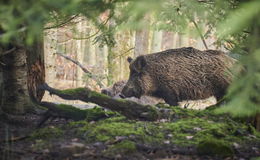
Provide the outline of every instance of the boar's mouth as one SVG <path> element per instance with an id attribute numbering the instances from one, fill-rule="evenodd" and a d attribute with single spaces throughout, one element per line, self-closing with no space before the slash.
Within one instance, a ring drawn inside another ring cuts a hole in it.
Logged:
<path id="1" fill-rule="evenodd" d="M 118 95 L 122 98 L 133 97 L 140 98 L 141 96 L 140 92 L 136 92 L 132 89 L 124 88 L 123 89 L 120 95 Z"/>

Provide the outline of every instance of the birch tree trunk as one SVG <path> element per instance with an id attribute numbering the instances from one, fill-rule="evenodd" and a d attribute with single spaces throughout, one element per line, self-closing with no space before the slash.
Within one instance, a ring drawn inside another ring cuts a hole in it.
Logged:
<path id="1" fill-rule="evenodd" d="M 76 40 L 76 46 L 75 51 L 76 51 L 75 53 L 77 58 L 77 61 L 81 63 L 82 64 L 83 64 L 84 54 L 83 40 Z M 76 70 L 76 86 L 78 87 L 83 85 L 82 80 L 83 76 L 83 72 L 81 68 L 79 67 L 77 67 Z M 81 21 L 77 24 L 77 28 L 80 33 L 83 32 L 83 26 L 84 22 L 83 20 Z M 74 51 L 72 51 L 73 52 L 74 54 Z"/>
<path id="2" fill-rule="evenodd" d="M 44 36 L 44 45 L 45 59 L 46 77 L 46 82 L 51 85 L 54 85 L 54 79 L 56 79 L 56 73 L 55 66 L 54 68 L 55 62 L 56 54 L 54 54 L 57 50 L 57 38 L 58 40 L 57 33 L 57 28 L 49 30 L 46 32 L 47 36 Z"/>

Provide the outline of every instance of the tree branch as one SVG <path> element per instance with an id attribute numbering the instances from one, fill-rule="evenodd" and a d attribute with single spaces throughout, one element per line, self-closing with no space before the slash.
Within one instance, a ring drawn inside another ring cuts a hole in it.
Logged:
<path id="1" fill-rule="evenodd" d="M 78 13 L 77 15 L 75 15 L 64 21 L 58 24 L 52 26 L 46 27 L 43 29 L 46 30 L 54 28 L 62 27 L 67 24 L 74 19 L 78 17 Z"/>
<path id="2" fill-rule="evenodd" d="M 192 22 L 195 26 L 196 30 L 197 28 L 197 32 L 198 32 L 201 39 L 206 49 L 208 50 L 208 47 L 204 38 L 196 22 L 194 21 L 196 20 L 192 20 Z"/>
<path id="3" fill-rule="evenodd" d="M 102 82 L 99 81 L 92 73 L 79 62 L 61 53 L 57 52 L 54 54 L 56 54 L 63 57 L 64 58 L 72 62 L 78 66 L 83 70 L 83 72 L 87 73 L 89 77 L 93 79 L 99 86 L 99 87 L 103 88 L 104 87 L 104 83 L 103 85 Z"/>

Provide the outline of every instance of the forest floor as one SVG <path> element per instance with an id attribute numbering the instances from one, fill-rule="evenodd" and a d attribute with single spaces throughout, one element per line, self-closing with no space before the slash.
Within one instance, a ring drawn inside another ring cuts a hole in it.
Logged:
<path id="1" fill-rule="evenodd" d="M 37 115 L 26 115 L 24 121 L 18 124 L 10 124 L 3 120 L 0 121 L 0 160 L 50 160 L 68 160 L 103 159 L 105 160 L 120 159 L 138 160 L 147 159 L 180 160 L 211 159 L 237 159 L 241 160 L 246 159 L 253 159 L 260 156 L 260 133 L 256 131 L 253 127 L 227 115 L 216 115 L 211 109 L 202 111 L 190 110 L 176 107 L 162 106 L 157 107 L 166 107 L 174 112 L 174 118 L 170 121 L 164 120 L 153 122 L 129 120 L 123 116 L 118 114 L 96 121 L 76 121 L 61 119 L 48 120 L 40 129 L 35 127 L 41 117 Z M 94 108 L 90 110 L 95 110 L 98 108 Z"/>

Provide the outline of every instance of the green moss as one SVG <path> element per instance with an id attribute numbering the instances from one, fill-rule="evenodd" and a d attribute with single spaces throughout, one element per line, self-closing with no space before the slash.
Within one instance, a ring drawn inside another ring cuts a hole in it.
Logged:
<path id="1" fill-rule="evenodd" d="M 100 141 L 106 141 L 111 139 L 117 136 L 128 136 L 132 135 L 139 136 L 143 135 L 143 133 L 141 129 L 134 126 L 134 124 L 128 123 L 117 122 L 114 122 L 110 123 L 103 123 L 98 125 L 94 128 L 93 129 L 91 134 L 96 137 L 97 140 Z"/>
<path id="2" fill-rule="evenodd" d="M 197 149 L 198 153 L 204 155 L 214 155 L 222 157 L 232 156 L 234 153 L 234 152 L 231 146 L 227 143 L 218 139 L 207 139 L 203 141 L 202 141 L 198 144 Z"/>
<path id="3" fill-rule="evenodd" d="M 110 117 L 118 115 L 118 113 L 110 111 L 106 111 L 102 108 L 98 107 L 93 107 L 95 108 L 83 110 L 85 111 L 85 114 L 86 118 L 84 118 L 88 121 L 93 121 L 98 120 L 104 118 Z"/>
<path id="4" fill-rule="evenodd" d="M 90 123 L 84 120 L 80 120 L 82 121 L 75 121 L 69 122 L 69 124 L 65 127 L 68 128 L 77 128 L 86 126 Z"/>
<path id="5" fill-rule="evenodd" d="M 47 139 L 61 137 L 63 134 L 63 130 L 59 129 L 61 128 L 51 127 L 47 127 L 49 128 L 44 128 L 37 130 L 31 134 L 30 138 L 33 139 Z"/>
<path id="6" fill-rule="evenodd" d="M 113 156 L 119 154 L 123 154 L 125 155 L 133 153 L 136 151 L 136 146 L 134 142 L 128 140 L 124 140 L 126 141 L 123 141 L 119 143 L 115 144 L 111 146 L 106 150 L 103 152 L 105 152 L 104 154 L 108 156 Z"/>
<path id="7" fill-rule="evenodd" d="M 31 146 L 34 151 L 38 152 L 43 150 L 47 148 L 50 148 L 51 147 L 51 143 L 47 141 L 45 141 L 41 139 L 36 139 L 34 144 L 31 145 L 33 146 Z"/>
<path id="8" fill-rule="evenodd" d="M 126 120 L 124 117 L 113 117 L 115 118 L 110 118 L 93 124 L 89 124 L 82 127 L 78 129 L 80 133 L 86 135 L 85 139 L 89 141 L 107 141 L 115 139 L 118 136 L 134 137 L 142 142 L 150 143 L 156 143 L 161 142 L 163 138 L 163 134 L 156 123 L 149 122 L 143 123 L 145 122 L 139 122 Z"/>
<path id="9" fill-rule="evenodd" d="M 93 97 L 91 96 L 97 97 L 110 98 L 112 98 L 107 95 L 93 91 L 90 91 L 88 95 L 88 98 Z"/>
<path id="10" fill-rule="evenodd" d="M 73 89 L 68 89 L 60 91 L 60 93 L 67 94 L 77 94 L 83 92 L 87 91 L 86 90 L 86 88 L 77 88 Z"/>
<path id="11" fill-rule="evenodd" d="M 182 146 L 196 145 L 197 144 L 202 140 L 206 138 L 217 138 L 227 142 L 233 141 L 234 142 L 238 142 L 242 140 L 246 137 L 240 137 L 236 135 L 236 130 L 240 129 L 244 132 L 246 132 L 246 126 L 242 124 L 230 124 L 230 122 L 215 122 L 202 118 L 185 118 L 187 119 L 183 119 L 179 120 L 174 123 L 166 123 L 162 124 L 162 129 L 165 133 L 170 134 L 172 135 L 172 139 L 170 139 L 171 142 Z"/>
<path id="12" fill-rule="evenodd" d="M 61 115 L 65 117 L 74 119 L 75 120 L 81 120 L 85 119 L 87 121 L 93 121 L 108 117 L 117 115 L 117 113 L 115 112 L 110 111 L 106 111 L 102 108 L 100 107 L 96 107 L 89 109 L 80 109 L 70 105 L 60 104 L 55 106 L 60 110 L 58 111 Z"/>
<path id="13" fill-rule="evenodd" d="M 175 114 L 171 122 L 149 122 L 129 120 L 122 116 L 115 115 L 115 117 L 108 118 L 91 123 L 83 121 L 70 123 L 68 126 L 70 133 L 82 139 L 85 139 L 87 143 L 100 142 L 114 142 L 119 136 L 123 136 L 127 140 L 131 139 L 133 142 L 155 146 L 165 146 L 165 142 L 167 144 L 187 147 L 192 146 L 198 146 L 198 148 L 204 148 L 200 146 L 210 145 L 208 141 L 213 139 L 212 150 L 210 150 L 210 154 L 218 154 L 220 146 L 229 152 L 222 155 L 231 155 L 232 151 L 229 147 L 230 144 L 236 143 L 240 145 L 245 145 L 249 143 L 257 141 L 260 142 L 260 137 L 256 136 L 256 138 L 249 137 L 248 134 L 252 134 L 257 135 L 258 132 L 252 131 L 253 132 L 248 131 L 248 125 L 242 123 L 231 118 L 226 115 L 215 115 L 208 111 L 191 111 L 186 109 L 182 109 L 174 107 L 164 107 L 172 110 Z M 214 140 L 220 141 L 220 144 L 213 144 Z M 98 108 L 95 112 L 100 112 Z M 111 151 L 117 149 L 111 148 Z M 199 152 L 203 153 L 203 149 Z"/>
<path id="14" fill-rule="evenodd" d="M 57 108 L 62 116 L 75 119 L 76 120 L 80 120 L 85 119 L 86 115 L 86 111 L 75 107 L 70 105 L 62 104 L 58 104 L 60 105 L 56 105 Z"/>
<path id="15" fill-rule="evenodd" d="M 181 146 L 187 146 L 198 145 L 202 141 L 206 139 L 210 139 L 215 138 L 227 143 L 235 142 L 239 143 L 248 140 L 247 136 L 242 135 L 246 135 L 248 128 L 246 125 L 230 120 L 224 119 L 217 121 L 209 120 L 208 116 L 203 115 L 202 117 L 186 118 L 185 117 L 177 120 L 174 122 L 167 122 L 163 123 L 157 122 L 150 122 L 134 121 L 128 120 L 122 116 L 118 116 L 99 121 L 95 123 L 87 123 L 78 128 L 79 134 L 84 135 L 88 141 L 104 141 L 102 142 L 113 140 L 118 136 L 124 136 L 133 138 L 133 137 L 141 143 L 155 144 L 162 145 L 166 141 Z"/>

